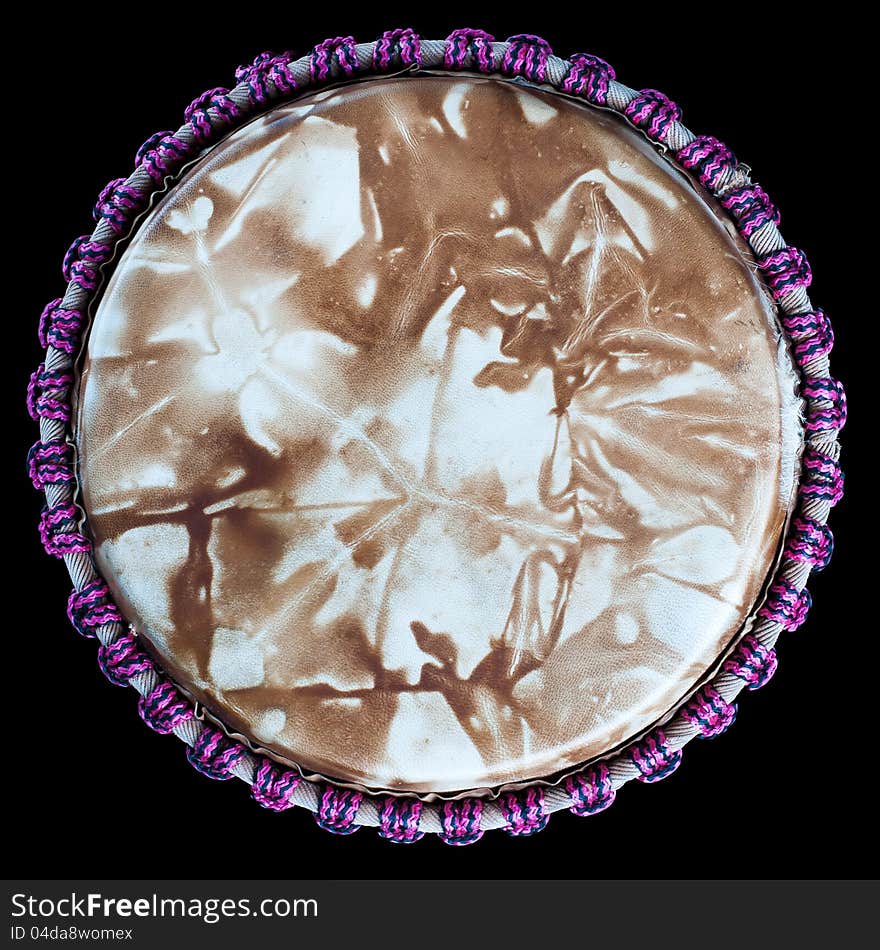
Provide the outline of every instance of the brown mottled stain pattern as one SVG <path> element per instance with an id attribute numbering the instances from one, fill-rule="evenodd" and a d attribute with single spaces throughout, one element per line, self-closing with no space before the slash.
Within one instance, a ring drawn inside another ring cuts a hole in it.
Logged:
<path id="1" fill-rule="evenodd" d="M 101 568 L 132 619 L 177 679 L 231 726 L 307 769 L 374 786 L 443 792 L 547 775 L 625 740 L 667 711 L 711 665 L 755 600 L 773 558 L 791 492 L 792 466 L 781 464 L 781 420 L 794 386 L 769 307 L 719 219 L 640 137 L 609 116 L 539 92 L 488 79 L 427 77 L 364 83 L 303 99 L 247 126 L 212 151 L 153 211 L 114 272 L 95 319 L 84 369 L 78 434 L 83 490 Z"/>

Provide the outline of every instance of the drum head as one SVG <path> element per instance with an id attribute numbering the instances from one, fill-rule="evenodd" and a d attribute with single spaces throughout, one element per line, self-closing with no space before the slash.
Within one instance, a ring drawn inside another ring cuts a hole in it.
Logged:
<path id="1" fill-rule="evenodd" d="M 98 565 L 125 616 L 175 683 L 228 731 L 302 771 L 359 787 L 441 795 L 557 777 L 646 733 L 705 682 L 747 627 L 776 564 L 795 492 L 801 441 L 797 376 L 770 297 L 756 277 L 753 257 L 722 211 L 640 133 L 618 116 L 533 85 L 491 77 L 422 74 L 339 86 L 271 109 L 203 154 L 149 211 L 122 255 L 97 305 L 82 367 L 76 433 L 82 494 Z"/>

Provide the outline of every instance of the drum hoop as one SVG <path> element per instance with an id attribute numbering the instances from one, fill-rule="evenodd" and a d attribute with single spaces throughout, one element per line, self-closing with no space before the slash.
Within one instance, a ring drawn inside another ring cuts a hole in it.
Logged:
<path id="1" fill-rule="evenodd" d="M 519 34 L 501 43 L 479 30 L 456 30 L 445 40 L 422 40 L 410 30 L 394 30 L 369 43 L 355 43 L 351 37 L 329 39 L 301 58 L 265 53 L 237 71 L 235 88 L 211 90 L 193 102 L 180 129 L 152 136 L 139 151 L 134 172 L 104 188 L 95 211 L 97 225 L 92 234 L 76 240 L 65 258 L 66 293 L 46 306 L 39 329 L 46 354 L 28 389 L 28 405 L 41 430 L 28 458 L 31 479 L 47 498 L 39 526 L 47 552 L 64 560 L 74 586 L 67 613 L 78 632 L 98 639 L 100 665 L 111 681 L 137 690 L 142 719 L 159 732 L 175 735 L 187 745 L 189 762 L 211 778 L 242 778 L 260 804 L 279 812 L 299 805 L 311 811 L 322 828 L 344 834 L 372 825 L 387 839 L 406 844 L 434 832 L 448 844 L 470 844 L 491 828 L 524 837 L 544 828 L 551 813 L 567 808 L 578 815 L 594 814 L 611 805 L 620 786 L 633 779 L 653 783 L 677 769 L 683 748 L 693 737 L 718 735 L 734 718 L 739 691 L 761 687 L 776 669 L 775 644 L 781 632 L 801 625 L 811 602 L 805 586 L 811 571 L 824 567 L 830 555 L 829 511 L 842 495 L 838 434 L 845 421 L 846 403 L 841 385 L 829 375 L 830 327 L 822 311 L 813 308 L 807 293 L 812 274 L 803 252 L 787 245 L 778 228 L 778 213 L 746 167 L 717 138 L 696 135 L 681 123 L 678 106 L 656 90 L 636 90 L 617 82 L 613 68 L 589 53 L 560 59 L 540 37 Z M 799 373 L 805 423 L 797 508 L 788 528 L 781 557 L 760 600 L 719 662 L 716 674 L 652 731 L 552 784 L 537 781 L 487 797 L 473 796 L 428 801 L 404 794 L 368 793 L 334 782 L 305 778 L 207 721 L 139 646 L 96 569 L 79 501 L 75 449 L 71 425 L 75 365 L 87 332 L 90 307 L 98 298 L 111 263 L 158 196 L 175 183 L 186 168 L 234 130 L 275 106 L 340 82 L 422 72 L 459 74 L 463 71 L 530 84 L 622 115 L 723 208 L 755 256 L 756 276 L 772 298 Z"/>

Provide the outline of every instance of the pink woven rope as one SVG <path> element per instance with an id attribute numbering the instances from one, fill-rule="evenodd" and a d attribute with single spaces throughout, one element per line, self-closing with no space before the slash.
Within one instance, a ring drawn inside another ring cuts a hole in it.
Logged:
<path id="1" fill-rule="evenodd" d="M 447 44 L 444 61 L 445 68 L 451 70 L 470 68 L 483 73 L 491 72 L 495 67 L 494 56 L 491 45 L 494 40 L 492 35 L 480 30 L 466 29 L 460 29 L 453 32 L 447 39 Z"/>
<path id="2" fill-rule="evenodd" d="M 722 196 L 720 202 L 724 208 L 730 212 L 743 236 L 748 239 L 756 232 L 769 223 L 778 226 L 780 222 L 780 215 L 761 186 L 750 184 L 738 188 Z"/>
<path id="3" fill-rule="evenodd" d="M 146 206 L 147 199 L 146 195 L 127 184 L 126 179 L 120 178 L 112 181 L 103 189 L 99 196 L 93 211 L 93 216 L 97 222 L 106 222 L 117 235 L 121 235 L 126 229 L 131 220 Z"/>
<path id="4" fill-rule="evenodd" d="M 424 837 L 424 833 L 419 831 L 419 823 L 423 805 L 420 800 L 393 796 L 388 796 L 383 800 L 379 815 L 379 832 L 380 836 L 392 842 L 405 844 L 414 843 Z"/>
<path id="5" fill-rule="evenodd" d="M 142 650 L 134 633 L 128 632 L 117 638 L 113 643 L 99 648 L 98 655 L 99 666 L 104 675 L 112 684 L 122 687 L 130 685 L 131 678 L 154 671 L 154 665 L 149 656 Z"/>
<path id="6" fill-rule="evenodd" d="M 482 800 L 474 798 L 467 798 L 458 800 L 444 802 L 440 808 L 440 817 L 442 829 L 439 836 L 444 843 L 455 846 L 466 846 L 477 842 L 484 833 L 481 827 L 481 821 L 484 804 Z"/>
<path id="7" fill-rule="evenodd" d="M 777 658 L 774 650 L 763 645 L 752 635 L 748 634 L 744 637 L 731 656 L 723 665 L 723 670 L 740 678 L 744 681 L 751 691 L 763 687 L 773 676 L 777 668 Z"/>
<path id="8" fill-rule="evenodd" d="M 193 767 L 207 777 L 216 780 L 227 780 L 232 778 L 234 768 L 245 755 L 245 749 L 241 744 L 232 740 L 216 727 L 204 726 L 193 746 L 187 749 L 187 759 Z"/>
<path id="9" fill-rule="evenodd" d="M 538 786 L 514 792 L 508 792 L 501 795 L 498 800 L 499 807 L 505 819 L 505 831 L 512 836 L 530 836 L 544 829 L 549 821 L 549 815 L 544 809 L 544 789 Z"/>
<path id="10" fill-rule="evenodd" d="M 312 83 L 323 82 L 333 77 L 334 69 L 345 78 L 353 75 L 359 67 L 354 47 L 354 41 L 351 36 L 328 39 L 317 45 L 311 55 L 310 72 Z"/>
<path id="11" fill-rule="evenodd" d="M 78 530 L 80 512 L 73 503 L 62 503 L 57 505 L 44 507 L 39 520 L 39 533 L 46 553 L 59 558 L 72 554 L 89 552 L 90 548 L 89 542 Z"/>
<path id="12" fill-rule="evenodd" d="M 265 757 L 257 770 L 252 788 L 252 796 L 259 804 L 268 809 L 278 812 L 286 810 L 294 806 L 293 793 L 301 781 L 301 777 L 293 771 L 278 765 Z"/>
<path id="13" fill-rule="evenodd" d="M 714 687 L 707 685 L 697 692 L 685 705 L 682 710 L 682 716 L 699 729 L 701 735 L 705 738 L 713 737 L 721 734 L 726 731 L 735 719 L 737 711 L 736 705 L 726 702 Z"/>
<path id="14" fill-rule="evenodd" d="M 236 82 L 247 84 L 251 103 L 255 106 L 262 106 L 278 95 L 290 95 L 296 90 L 297 86 L 290 64 L 294 58 L 291 51 L 276 55 L 266 51 L 257 56 L 251 65 L 237 67 L 235 74 Z"/>
<path id="15" fill-rule="evenodd" d="M 677 152 L 676 157 L 680 164 L 695 174 L 702 185 L 713 192 L 735 169 L 737 164 L 734 154 L 723 142 L 712 136 L 696 136 L 696 138 Z"/>
<path id="16" fill-rule="evenodd" d="M 420 41 L 420 37 L 409 28 L 386 31 L 376 42 L 373 55 L 373 69 L 379 72 L 410 66 L 421 66 L 422 62 Z"/>
<path id="17" fill-rule="evenodd" d="M 616 797 L 616 792 L 612 783 L 609 769 L 603 761 L 580 772 L 567 777 L 564 784 L 571 799 L 570 811 L 577 816 L 593 815 L 605 810 L 612 805 Z"/>
<path id="18" fill-rule="evenodd" d="M 645 89 L 635 96 L 625 108 L 624 113 L 634 125 L 644 130 L 651 139 L 662 141 L 671 125 L 679 120 L 681 116 L 681 111 L 677 105 L 660 91 L 652 89 Z"/>
<path id="19" fill-rule="evenodd" d="M 782 301 L 795 290 L 808 287 L 812 280 L 812 272 L 805 254 L 799 249 L 789 246 L 758 258 L 758 265 L 761 269 L 768 287 L 777 303 Z"/>
<path id="20" fill-rule="evenodd" d="M 27 407 L 29 414 L 34 421 L 43 418 L 69 422 L 71 417 L 70 395 L 74 379 L 72 371 L 50 371 L 41 363 L 31 375 L 27 390 Z"/>
<path id="21" fill-rule="evenodd" d="M 72 625 L 82 636 L 93 637 L 99 627 L 112 623 L 122 623 L 123 619 L 119 610 L 113 602 L 107 585 L 101 578 L 97 578 L 78 590 L 73 590 L 68 599 L 67 614 Z"/>
<path id="22" fill-rule="evenodd" d="M 829 354 L 834 344 L 834 337 L 830 322 L 822 309 L 818 309 L 792 314 L 781 314 L 781 320 L 792 341 L 792 349 L 797 363 L 802 370 L 813 360 Z"/>
<path id="23" fill-rule="evenodd" d="M 803 476 L 799 490 L 800 497 L 807 501 L 824 501 L 833 507 L 843 498 L 844 476 L 837 460 L 808 445 L 802 459 Z"/>
<path id="24" fill-rule="evenodd" d="M 516 76 L 521 76 L 531 81 L 541 83 L 545 82 L 547 77 L 547 61 L 552 52 L 550 45 L 543 38 L 530 34 L 519 34 L 508 38 L 508 46 L 503 57 L 501 65 L 501 72 L 507 75 Z"/>
<path id="25" fill-rule="evenodd" d="M 358 831 L 360 827 L 356 820 L 359 807 L 363 797 L 361 793 L 357 791 L 326 785 L 321 796 L 319 807 L 315 817 L 316 823 L 325 830 L 338 835 L 348 835 Z"/>
<path id="26" fill-rule="evenodd" d="M 38 338 L 40 345 L 44 348 L 51 346 L 72 356 L 78 349 L 80 336 L 84 321 L 83 311 L 60 307 L 61 299 L 56 297 L 44 307 L 40 317 L 38 331 Z"/>
<path id="27" fill-rule="evenodd" d="M 151 692 L 140 697 L 138 706 L 139 714 L 144 722 L 153 730 L 160 734 L 169 734 L 179 725 L 193 718 L 194 711 L 192 706 L 171 682 L 163 681 L 156 685 Z"/>
<path id="28" fill-rule="evenodd" d="M 137 151 L 135 158 L 135 166 L 145 168 L 150 176 L 157 185 L 161 185 L 167 176 L 175 174 L 189 158 L 197 153 L 197 145 L 188 144 L 175 136 L 173 132 L 166 131 L 156 133 L 146 140 Z"/>
<path id="29" fill-rule="evenodd" d="M 682 760 L 682 754 L 680 750 L 675 750 L 670 747 L 665 734 L 662 730 L 657 730 L 640 742 L 635 744 L 631 753 L 631 759 L 639 771 L 638 780 L 645 783 L 652 783 L 665 779 L 678 769 Z"/>
<path id="30" fill-rule="evenodd" d="M 566 94 L 580 96 L 597 105 L 605 106 L 607 99 L 610 81 L 615 78 L 615 71 L 609 64 L 599 57 L 584 52 L 570 56 L 570 66 L 561 87 Z"/>
<path id="31" fill-rule="evenodd" d="M 192 101 L 185 111 L 185 117 L 192 129 L 197 142 L 203 146 L 213 138 L 215 128 L 224 129 L 234 124 L 242 118 L 244 114 L 240 106 L 228 96 L 229 90 L 224 87 L 217 87 L 206 91 Z"/>

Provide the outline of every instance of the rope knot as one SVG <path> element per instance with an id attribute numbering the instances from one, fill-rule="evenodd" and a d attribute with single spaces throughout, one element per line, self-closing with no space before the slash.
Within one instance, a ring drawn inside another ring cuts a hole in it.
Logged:
<path id="1" fill-rule="evenodd" d="M 268 51 L 258 55 L 250 65 L 239 66 L 235 73 L 236 82 L 247 83 L 250 101 L 256 105 L 264 104 L 277 92 L 288 95 L 296 90 L 296 82 L 290 64 L 294 57 L 292 52 L 288 51 L 276 55 Z"/>
<path id="2" fill-rule="evenodd" d="M 828 526 L 809 518 L 799 516 L 794 519 L 784 551 L 784 557 L 798 562 L 810 564 L 813 570 L 820 571 L 828 565 L 833 551 L 833 534 Z"/>
<path id="3" fill-rule="evenodd" d="M 548 42 L 542 38 L 531 34 L 518 34 L 507 38 L 508 45 L 501 64 L 501 73 L 512 76 L 521 76 L 533 82 L 544 83 L 547 78 L 546 70 L 548 57 L 552 54 L 552 50 Z"/>
<path id="4" fill-rule="evenodd" d="M 543 830 L 549 821 L 549 816 L 544 809 L 544 790 L 538 786 L 518 791 L 503 793 L 498 800 L 498 804 L 506 822 L 504 830 L 512 836 L 530 836 Z"/>
<path id="5" fill-rule="evenodd" d="M 779 212 L 760 185 L 750 184 L 739 187 L 720 197 L 720 203 L 732 215 L 740 231 L 747 239 L 768 223 L 778 226 L 781 220 Z"/>
<path id="6" fill-rule="evenodd" d="M 72 625 L 82 637 L 95 637 L 95 629 L 106 624 L 123 622 L 122 615 L 112 600 L 108 585 L 100 578 L 95 578 L 81 589 L 73 591 L 68 598 L 67 615 Z"/>
<path id="7" fill-rule="evenodd" d="M 488 73 L 493 71 L 495 67 L 493 50 L 491 45 L 494 41 L 494 37 L 485 31 L 465 28 L 453 31 L 447 39 L 447 45 L 444 56 L 444 66 L 451 70 L 471 69 L 483 73 Z"/>
<path id="8" fill-rule="evenodd" d="M 789 246 L 758 258 L 758 264 L 775 301 L 778 303 L 796 289 L 809 286 L 812 280 L 812 274 L 807 258 L 802 250 Z"/>
<path id="9" fill-rule="evenodd" d="M 126 687 L 131 679 L 154 669 L 154 664 L 148 655 L 140 648 L 137 637 L 132 631 L 127 631 L 110 644 L 101 646 L 98 651 L 98 664 L 103 674 L 114 686 Z"/>
<path id="10" fill-rule="evenodd" d="M 631 758 L 640 773 L 636 778 L 640 781 L 646 783 L 654 783 L 667 777 L 677 770 L 682 760 L 682 754 L 680 750 L 674 750 L 670 748 L 665 734 L 662 730 L 658 730 L 634 746 L 631 752 Z"/>
<path id="11" fill-rule="evenodd" d="M 363 795 L 359 792 L 348 789 L 326 785 L 321 795 L 319 809 L 315 816 L 315 820 L 320 827 L 335 834 L 346 835 L 356 832 L 360 827 L 356 823 L 357 814 Z"/>
<path id="12" fill-rule="evenodd" d="M 212 138 L 214 125 L 226 127 L 242 116 L 242 109 L 228 96 L 229 90 L 224 87 L 217 87 L 204 91 L 186 107 L 184 114 L 193 131 L 196 141 L 200 144 L 205 144 Z"/>
<path id="13" fill-rule="evenodd" d="M 734 722 L 737 712 L 737 705 L 726 702 L 718 692 L 711 686 L 706 685 L 689 700 L 682 709 L 682 716 L 689 722 L 698 728 L 702 737 L 707 738 L 722 734 Z"/>
<path id="14" fill-rule="evenodd" d="M 600 763 L 567 777 L 565 781 L 565 788 L 572 801 L 570 811 L 574 814 L 582 817 L 599 813 L 612 805 L 616 797 L 616 791 L 613 786 L 609 770 L 605 763 Z"/>
<path id="15" fill-rule="evenodd" d="M 76 238 L 65 254 L 62 265 L 62 274 L 65 281 L 75 284 L 87 292 L 93 291 L 97 288 L 100 278 L 99 267 L 109 259 L 113 250 L 111 245 L 92 241 L 89 235 L 84 235 Z"/>
<path id="16" fill-rule="evenodd" d="M 385 71 L 405 67 L 422 65 L 420 41 L 420 37 L 411 29 L 407 28 L 384 32 L 375 45 L 373 56 L 373 68 L 378 71 Z"/>
<path id="17" fill-rule="evenodd" d="M 805 429 L 809 432 L 837 431 L 845 426 L 847 415 L 847 402 L 845 392 L 841 383 L 832 377 L 810 377 L 805 380 L 802 387 L 802 393 L 807 400 L 807 408 Z"/>
<path id="18" fill-rule="evenodd" d="M 758 612 L 758 616 L 764 619 L 779 623 L 784 630 L 793 631 L 802 625 L 805 620 L 811 604 L 811 597 L 806 588 L 799 590 L 793 585 L 787 581 L 780 579 L 771 586 L 766 602 Z"/>
<path id="19" fill-rule="evenodd" d="M 736 168 L 737 164 L 735 156 L 730 148 L 714 136 L 700 135 L 676 153 L 676 158 L 682 166 L 696 174 L 701 184 L 712 192 L 722 187 Z"/>
<path id="20" fill-rule="evenodd" d="M 388 796 L 383 801 L 379 814 L 379 832 L 380 836 L 395 843 L 407 844 L 416 842 L 424 837 L 424 833 L 419 831 L 419 822 L 422 810 L 422 802 L 416 799 Z"/>
<path id="21" fill-rule="evenodd" d="M 227 780 L 231 778 L 235 767 L 246 754 L 243 746 L 227 737 L 221 730 L 206 725 L 200 733 L 193 746 L 187 749 L 187 758 L 191 765 L 202 774 L 214 780 Z"/>
<path id="22" fill-rule="evenodd" d="M 73 373 L 67 370 L 48 371 L 42 362 L 31 375 L 27 389 L 26 403 L 29 414 L 34 421 L 44 418 L 68 422 L 71 417 L 70 395 L 73 383 Z"/>
<path id="23" fill-rule="evenodd" d="M 731 656 L 724 662 L 723 670 L 744 680 L 750 690 L 755 690 L 764 686 L 772 677 L 776 671 L 778 663 L 775 650 L 764 646 L 752 634 L 747 634 L 737 646 Z"/>
<path id="24" fill-rule="evenodd" d="M 840 465 L 836 460 L 808 446 L 805 450 L 802 460 L 802 477 L 799 490 L 802 499 L 806 501 L 816 500 L 826 502 L 832 507 L 838 503 L 843 496 L 844 478 Z"/>
<path id="25" fill-rule="evenodd" d="M 138 705 L 139 715 L 148 727 L 160 734 L 170 734 L 180 724 L 192 718 L 194 714 L 193 707 L 170 682 L 165 681 L 160 683 L 146 695 L 141 696 Z"/>
<path id="26" fill-rule="evenodd" d="M 310 75 L 312 83 L 323 82 L 340 76 L 349 77 L 355 73 L 359 68 L 353 36 L 330 38 L 315 46 L 310 57 Z"/>
<path id="27" fill-rule="evenodd" d="M 67 502 L 52 506 L 44 506 L 40 515 L 39 532 L 46 554 L 60 558 L 70 554 L 89 552 L 90 548 L 89 541 L 78 531 L 79 519 L 79 511 L 74 504 Z"/>
<path id="28" fill-rule="evenodd" d="M 76 352 L 79 346 L 81 332 L 84 322 L 82 311 L 59 307 L 62 298 L 57 298 L 46 305 L 41 313 L 38 330 L 38 337 L 40 345 L 44 348 L 51 346 L 70 355 Z"/>
<path id="29" fill-rule="evenodd" d="M 97 222 L 106 221 L 115 233 L 120 234 L 130 222 L 146 205 L 147 198 L 127 183 L 125 178 L 119 178 L 111 181 L 102 189 L 93 211 L 93 216 Z"/>
<path id="30" fill-rule="evenodd" d="M 74 482 L 75 478 L 72 446 L 64 440 L 51 440 L 46 443 L 38 441 L 32 446 L 27 455 L 28 472 L 35 489 L 40 490 L 51 484 L 69 484 Z"/>
<path id="31" fill-rule="evenodd" d="M 634 125 L 646 132 L 649 138 L 663 142 L 670 126 L 681 119 L 681 111 L 678 105 L 661 92 L 653 89 L 645 89 L 635 96 L 625 108 L 624 113 Z"/>
<path id="32" fill-rule="evenodd" d="M 817 309 L 796 314 L 781 314 L 781 320 L 792 341 L 792 350 L 798 365 L 802 370 L 812 361 L 828 354 L 833 349 L 834 337 L 831 325 L 823 310 Z"/>
<path id="33" fill-rule="evenodd" d="M 615 70 L 604 60 L 594 55 L 586 53 L 579 53 L 570 57 L 570 66 L 562 85 L 562 90 L 571 95 L 578 95 L 595 104 L 602 106 L 606 105 L 610 81 L 616 78 Z"/>
<path id="34" fill-rule="evenodd" d="M 154 182 L 162 183 L 165 177 L 178 171 L 188 158 L 195 154 L 197 147 L 187 143 L 176 137 L 172 131 L 160 131 L 152 135 L 141 145 L 136 154 L 135 161 L 136 167 L 144 167 Z"/>
<path id="35" fill-rule="evenodd" d="M 448 845 L 463 846 L 475 843 L 482 837 L 483 833 L 480 826 L 483 807 L 482 800 L 474 798 L 467 798 L 458 800 L 444 802 L 440 808 L 440 818 L 442 830 L 439 836 L 442 841 Z"/>
<path id="36" fill-rule="evenodd" d="M 252 797 L 262 806 L 271 810 L 278 812 L 291 808 L 294 804 L 292 796 L 301 779 L 296 772 L 282 768 L 265 757 L 257 770 L 252 787 Z"/>

